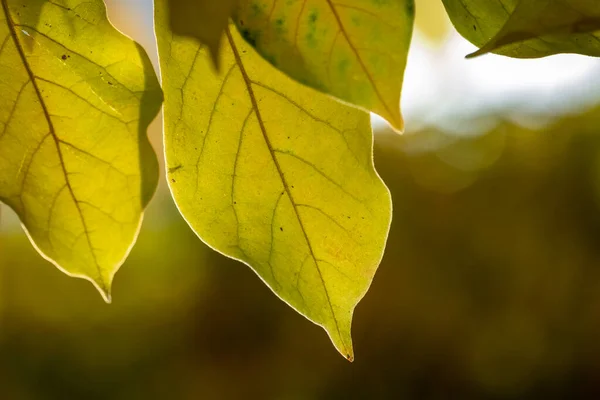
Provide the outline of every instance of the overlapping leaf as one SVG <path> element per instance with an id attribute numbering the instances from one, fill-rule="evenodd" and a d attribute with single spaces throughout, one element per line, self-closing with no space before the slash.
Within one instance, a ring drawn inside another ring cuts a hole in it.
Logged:
<path id="1" fill-rule="evenodd" d="M 207 46 L 213 59 L 214 63 L 218 66 L 219 57 L 218 56 L 224 32 L 229 23 L 229 19 L 236 7 L 239 0 L 169 0 L 169 8 L 170 10 L 169 19 L 171 30 L 176 34 L 182 36 L 188 36 L 196 39 Z"/>
<path id="2" fill-rule="evenodd" d="M 399 130 L 404 129 L 399 107 L 403 76 L 413 26 L 414 10 L 413 0 L 309 0 L 289 1 L 267 0 L 242 0 L 235 19 L 241 33 L 264 57 L 276 67 L 298 81 L 342 100 L 379 114 Z"/>
<path id="3" fill-rule="evenodd" d="M 482 49 L 472 55 L 493 52 L 513 57 L 526 58 L 541 57 L 559 53 L 575 53 L 600 57 L 600 2 L 595 0 L 443 0 L 449 15 L 458 31 L 467 39 Z"/>
<path id="4" fill-rule="evenodd" d="M 233 29 L 222 53 L 222 72 L 217 75 L 211 67 L 206 50 L 193 41 L 169 33 L 164 0 L 156 3 L 156 27 L 165 97 L 165 144 L 169 183 L 178 207 L 194 231 L 209 245 L 224 254 L 249 264 L 275 293 L 306 317 L 325 328 L 339 351 L 349 359 L 353 358 L 350 329 L 353 310 L 368 288 L 382 256 L 391 216 L 391 205 L 388 191 L 374 170 L 372 158 L 372 134 L 367 113 L 345 105 L 295 82 L 266 63 Z"/>
<path id="5" fill-rule="evenodd" d="M 157 176 L 156 158 L 145 135 L 147 126 L 160 109 L 161 92 L 150 62 L 141 47 L 114 29 L 108 22 L 103 0 L 0 0 L 0 199 L 16 211 L 34 244 L 45 257 L 69 274 L 91 280 L 108 300 L 112 278 L 135 240 L 144 209 L 155 188 Z"/>

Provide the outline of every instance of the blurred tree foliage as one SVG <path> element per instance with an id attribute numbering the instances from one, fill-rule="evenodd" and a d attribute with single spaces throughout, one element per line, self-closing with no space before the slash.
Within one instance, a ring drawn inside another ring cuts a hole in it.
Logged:
<path id="1" fill-rule="evenodd" d="M 215 254 L 198 241 L 177 214 L 163 189 L 151 207 L 138 243 L 114 287 L 115 304 L 108 307 L 86 286 L 65 278 L 39 258 L 22 234 L 5 233 L 0 240 L 0 397 L 8 399 L 130 399 L 134 398 L 287 399 L 596 398 L 600 393 L 600 189 L 600 107 L 582 115 L 570 117 L 533 131 L 501 120 L 493 130 L 475 137 L 453 136 L 431 129 L 403 136 L 382 132 L 376 136 L 376 162 L 396 201 L 393 224 L 386 255 L 370 291 L 356 311 L 353 333 L 361 357 L 352 366 L 333 352 L 321 331 L 274 297 L 248 268 Z"/>

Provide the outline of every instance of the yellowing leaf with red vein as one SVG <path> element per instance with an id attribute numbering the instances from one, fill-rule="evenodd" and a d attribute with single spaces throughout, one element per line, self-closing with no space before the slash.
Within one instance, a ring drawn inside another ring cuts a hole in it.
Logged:
<path id="1" fill-rule="evenodd" d="M 403 130 L 403 122 L 400 110 L 400 98 L 404 71 L 413 27 L 414 11 L 413 0 L 300 0 L 294 1 L 272 0 L 242 0 L 234 19 L 243 37 L 258 50 L 263 57 L 276 67 L 298 81 L 351 104 L 378 114 L 387 120 L 397 130 Z"/>
<path id="2" fill-rule="evenodd" d="M 109 301 L 112 278 L 133 245 L 141 222 L 143 211 L 157 184 L 157 162 L 146 136 L 146 129 L 159 110 L 162 97 L 159 85 L 147 55 L 140 46 L 117 31 L 108 21 L 103 0 L 0 0 L 0 199 L 18 214 L 33 243 L 43 256 L 69 274 L 91 280 Z"/>

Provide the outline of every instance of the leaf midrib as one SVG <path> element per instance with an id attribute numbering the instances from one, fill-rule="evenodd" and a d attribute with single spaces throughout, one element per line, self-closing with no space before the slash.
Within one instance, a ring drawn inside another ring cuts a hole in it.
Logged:
<path id="1" fill-rule="evenodd" d="M 333 307 L 325 281 L 322 274 L 316 257 L 313 250 L 312 245 L 309 239 L 292 194 L 281 167 L 275 155 L 274 149 L 267 134 L 264 124 L 252 86 L 252 81 L 249 77 L 245 69 L 238 51 L 233 39 L 229 28 L 227 28 L 226 35 L 233 52 L 235 60 L 239 68 L 246 87 L 255 113 L 259 124 L 260 129 L 272 159 L 279 175 L 285 191 L 291 203 L 305 240 L 309 249 L 310 255 L 314 262 L 322 284 L 340 341 L 344 342 Z"/>
<path id="2" fill-rule="evenodd" d="M 15 29 L 16 25 L 12 18 L 8 4 L 8 0 L 0 0 L 6 19 L 7 24 L 11 37 L 34 90 L 39 102 L 48 125 L 49 132 L 54 141 L 63 174 L 65 179 L 65 183 L 76 208 L 82 224 L 91 254 L 94 260 L 98 273 L 99 279 L 96 283 L 101 286 L 102 291 L 105 296 L 107 301 L 110 302 L 110 297 L 107 286 L 105 282 L 89 235 L 89 231 L 82 211 L 69 179 L 60 145 L 61 140 L 57 135 L 48 110 L 38 85 L 36 81 L 36 77 L 31 68 L 27 60 L 23 47 L 20 42 Z"/>
<path id="3" fill-rule="evenodd" d="M 356 57 L 359 63 L 377 96 L 380 102 L 383 106 L 388 114 L 389 114 L 390 118 L 394 119 L 395 113 L 392 112 L 387 103 L 384 99 L 373 77 L 359 54 L 358 50 L 354 44 L 350 39 L 349 35 L 344 26 L 335 6 L 331 0 L 326 0 L 340 28 L 340 32 L 342 33 Z"/>

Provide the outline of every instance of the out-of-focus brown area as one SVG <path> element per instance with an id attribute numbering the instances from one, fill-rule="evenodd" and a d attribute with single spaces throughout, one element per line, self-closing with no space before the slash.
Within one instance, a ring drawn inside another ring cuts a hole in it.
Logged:
<path id="1" fill-rule="evenodd" d="M 378 169 L 393 193 L 395 211 L 387 251 L 369 293 L 356 309 L 353 331 L 357 359 L 352 365 L 339 356 L 320 327 L 314 326 L 275 297 L 248 267 L 217 255 L 200 242 L 179 217 L 166 192 L 160 191 L 152 204 L 136 247 L 116 277 L 113 305 L 106 305 L 88 282 L 67 277 L 37 255 L 22 233 L 8 231 L 0 237 L 0 398 L 5 399 L 454 399 L 598 398 L 600 392 L 600 108 L 535 131 L 504 122 L 486 134 L 466 138 L 429 130 L 400 136 L 383 132 L 377 135 L 375 157 Z"/>

